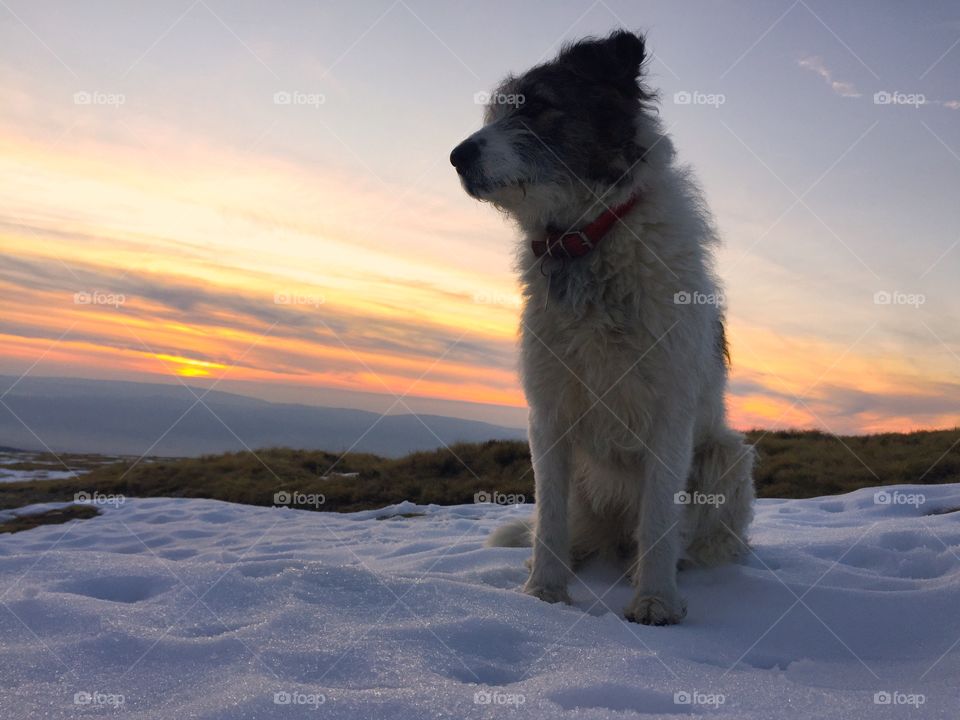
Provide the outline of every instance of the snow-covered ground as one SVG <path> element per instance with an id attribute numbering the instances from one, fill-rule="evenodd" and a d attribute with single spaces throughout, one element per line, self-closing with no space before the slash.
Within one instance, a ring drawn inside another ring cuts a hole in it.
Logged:
<path id="1" fill-rule="evenodd" d="M 120 456 L 69 456 L 72 466 L 66 467 L 60 457 L 48 453 L 14 450 L 0 451 L 0 483 L 39 480 L 57 480 L 79 478 L 95 467 L 121 460 Z M 19 469 L 11 467 L 18 464 L 30 465 L 30 469 Z M 144 458 L 145 462 L 153 462 L 154 458 Z"/>
<path id="2" fill-rule="evenodd" d="M 644 627 L 624 622 L 620 613 L 631 591 L 614 567 L 592 566 L 572 588 L 575 607 L 549 605 L 518 593 L 528 550 L 482 548 L 484 535 L 505 518 L 529 512 L 529 507 L 402 505 L 383 511 L 347 515 L 249 507 L 205 500 L 141 499 L 110 506 L 97 518 L 0 537 L 0 718 L 76 717 L 185 718 L 603 718 L 689 716 L 724 718 L 960 718 L 960 485 L 891 488 L 878 501 L 873 490 L 813 500 L 760 500 L 752 533 L 754 551 L 740 565 L 680 574 L 690 613 L 679 627 Z"/>
<path id="3" fill-rule="evenodd" d="M 9 482 L 20 482 L 38 480 L 56 480 L 76 478 L 80 477 L 83 473 L 75 472 L 71 470 L 60 470 L 38 469 L 25 470 L 7 469 L 2 469 L 0 472 L 0 483 Z"/>

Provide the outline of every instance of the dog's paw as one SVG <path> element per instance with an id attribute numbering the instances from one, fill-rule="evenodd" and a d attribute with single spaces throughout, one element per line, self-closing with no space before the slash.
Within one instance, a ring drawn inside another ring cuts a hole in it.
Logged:
<path id="1" fill-rule="evenodd" d="M 572 602 L 567 590 L 565 586 L 550 586 L 534 583 L 528 581 L 523 588 L 523 592 L 527 594 L 549 603 L 558 603 L 571 604 Z"/>
<path id="2" fill-rule="evenodd" d="M 659 626 L 679 623 L 686 616 L 687 610 L 685 601 L 677 595 L 671 600 L 659 595 L 642 595 L 638 594 L 625 609 L 625 616 L 627 620 L 646 625 L 655 625 Z"/>

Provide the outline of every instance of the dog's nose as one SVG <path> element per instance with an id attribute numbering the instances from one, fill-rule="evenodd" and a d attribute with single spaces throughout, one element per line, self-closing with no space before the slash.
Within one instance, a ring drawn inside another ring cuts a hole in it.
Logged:
<path id="1" fill-rule="evenodd" d="M 480 153 L 480 144 L 476 141 L 472 139 L 467 139 L 454 148 L 450 156 L 450 162 L 456 169 L 459 174 L 463 174 L 479 157 Z"/>

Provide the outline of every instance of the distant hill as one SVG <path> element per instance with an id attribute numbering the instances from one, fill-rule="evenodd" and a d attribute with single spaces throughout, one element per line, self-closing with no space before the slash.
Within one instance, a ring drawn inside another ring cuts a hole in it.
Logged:
<path id="1" fill-rule="evenodd" d="M 204 401 L 200 404 L 185 386 L 62 378 L 27 378 L 22 378 L 3 400 L 10 410 L 0 405 L 0 445 L 32 450 L 45 450 L 44 443 L 55 452 L 68 452 L 185 457 L 275 446 L 342 451 L 354 445 L 353 450 L 393 457 L 457 442 L 472 442 L 493 439 L 525 439 L 526 431 L 481 422 L 431 415 L 391 414 L 378 421 L 379 414 L 360 410 L 275 403 L 215 390 L 205 395 L 203 388 L 191 388 Z M 0 375 L 0 387 L 11 387 L 18 378 Z"/>

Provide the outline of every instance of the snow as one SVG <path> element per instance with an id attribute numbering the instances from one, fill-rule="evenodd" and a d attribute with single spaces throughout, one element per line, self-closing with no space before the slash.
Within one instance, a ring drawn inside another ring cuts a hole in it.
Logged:
<path id="1" fill-rule="evenodd" d="M 22 507 L 0 510 L 0 522 L 4 522 L 13 518 L 41 514 L 53 510 L 59 510 L 78 504 L 75 502 L 71 501 L 69 502 L 58 502 L 38 503 Z M 0 589 L 0 598 L 6 589 L 3 585 Z M 2 552 L 0 552 L 0 557 L 2 557 Z"/>
<path id="2" fill-rule="evenodd" d="M 73 479 L 78 478 L 84 473 L 79 473 L 69 470 L 49 470 L 45 469 L 27 470 L 5 469 L 0 470 L 0 483 L 11 482 L 20 482 L 38 480 L 52 480 Z"/>
<path id="3" fill-rule="evenodd" d="M 96 467 L 120 462 L 125 458 L 116 455 L 86 456 L 79 458 L 67 456 L 66 459 L 73 467 L 67 465 L 64 458 L 53 453 L 17 450 L 0 451 L 0 483 L 51 480 L 76 479 L 86 474 Z M 30 464 L 32 469 L 16 469 L 9 466 L 18 464 Z M 140 463 L 151 463 L 157 461 L 155 457 L 139 458 Z"/>
<path id="4" fill-rule="evenodd" d="M 759 501 L 751 536 L 754 549 L 739 565 L 680 573 L 690 613 L 681 626 L 652 628 L 625 623 L 620 613 L 631 592 L 617 569 L 594 563 L 571 585 L 574 607 L 549 605 L 519 593 L 528 550 L 483 548 L 482 540 L 494 525 L 531 509 L 484 504 L 448 507 L 403 504 L 384 510 L 340 515 L 186 499 L 132 499 L 104 506 L 99 517 L 0 537 L 0 717 L 9 718 L 125 717 L 130 718 L 593 718 L 957 718 L 960 705 L 960 485 L 886 488 L 886 497 L 868 489 L 826 499 Z"/>
<path id="5" fill-rule="evenodd" d="M 58 480 L 78 478 L 90 471 L 93 466 L 117 462 L 120 458 L 116 456 L 104 456 L 97 459 L 90 457 L 84 459 L 84 466 L 79 468 L 72 468 L 66 467 L 60 458 L 52 454 L 30 451 L 9 450 L 0 452 L 0 483 L 19 482 L 38 480 Z M 25 470 L 8 467 L 17 464 L 29 464 L 34 465 L 33 469 Z"/>

